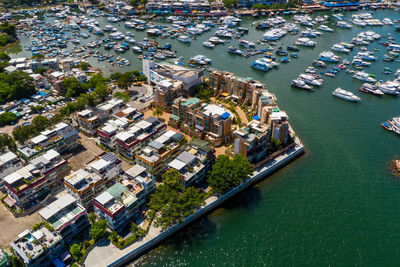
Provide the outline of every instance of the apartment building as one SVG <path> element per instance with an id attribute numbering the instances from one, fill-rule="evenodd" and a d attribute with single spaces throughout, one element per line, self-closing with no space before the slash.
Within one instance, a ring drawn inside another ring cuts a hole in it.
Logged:
<path id="1" fill-rule="evenodd" d="M 92 208 L 92 204 L 95 197 L 101 193 L 106 189 L 106 179 L 96 173 L 92 173 L 84 169 L 79 169 L 64 178 L 64 184 L 67 192 L 73 196 L 77 200 L 80 205 L 89 210 Z"/>
<path id="2" fill-rule="evenodd" d="M 74 236 L 80 233 L 85 229 L 87 229 L 90 225 L 87 214 L 86 209 L 81 206 L 74 197 L 69 194 L 66 194 L 60 198 L 44 208 L 38 213 L 43 220 L 47 221 L 66 242 L 70 242 Z"/>
<path id="3" fill-rule="evenodd" d="M 110 181 L 114 179 L 123 172 L 122 165 L 122 161 L 114 154 L 110 152 L 108 152 L 100 155 L 95 161 L 88 163 L 86 168 L 89 172 L 94 173 L 102 177 L 107 181 Z"/>
<path id="4" fill-rule="evenodd" d="M 185 92 L 183 88 L 183 83 L 182 81 L 166 79 L 158 83 L 157 85 L 153 86 L 154 90 L 155 98 L 155 104 L 160 107 L 167 112 L 171 112 L 172 111 L 172 107 L 174 100 L 180 97 L 184 96 Z"/>
<path id="5" fill-rule="evenodd" d="M 35 205 L 45 198 L 51 191 L 53 187 L 58 187 L 60 184 L 62 179 L 69 171 L 68 162 L 61 157 L 59 153 L 52 149 L 48 151 L 44 154 L 34 159 L 27 165 L 10 174 L 3 179 L 5 187 L 8 193 L 7 202 L 11 207 L 15 205 L 25 209 L 27 209 Z"/>
<path id="6" fill-rule="evenodd" d="M 179 98 L 174 101 L 172 108 L 172 114 L 170 117 L 170 123 L 172 127 L 178 128 L 199 138 L 207 140 L 215 146 L 219 146 L 231 138 L 231 126 L 232 122 L 231 115 L 226 109 L 220 106 L 212 104 L 202 104 L 198 98 L 191 98 L 187 99 L 183 98 Z"/>
<path id="7" fill-rule="evenodd" d="M 128 222 L 138 214 L 138 201 L 136 197 L 128 188 L 117 182 L 117 183 L 95 198 L 95 200 L 93 204 L 95 212 L 98 214 L 99 218 L 106 220 L 110 229 L 114 231 L 119 230 L 125 226 Z"/>
<path id="8" fill-rule="evenodd" d="M 138 122 L 129 128 L 125 131 L 118 132 L 115 137 L 115 144 L 118 151 L 121 155 L 129 159 L 133 159 L 136 152 L 143 146 L 148 143 L 151 139 L 155 138 L 166 130 L 167 126 L 156 118 L 152 116 Z"/>
<path id="9" fill-rule="evenodd" d="M 250 163 L 255 164 L 260 161 L 264 159 L 268 155 L 269 142 L 269 138 L 271 133 L 269 125 L 261 123 L 260 121 L 253 120 L 246 126 L 234 132 L 235 139 L 234 142 L 234 154 L 239 154 L 247 158 Z"/>
<path id="10" fill-rule="evenodd" d="M 156 181 L 155 176 L 151 174 L 147 171 L 145 167 L 140 165 L 136 164 L 125 172 L 125 176 L 119 182 L 126 187 L 132 192 L 134 193 L 138 200 L 139 207 L 143 206 L 146 202 L 146 198 L 148 198 L 151 193 L 156 189 Z"/>
<path id="11" fill-rule="evenodd" d="M 64 242 L 61 236 L 55 232 L 52 232 L 44 226 L 35 231 L 30 230 L 26 230 L 20 234 L 19 234 L 17 239 L 11 242 L 11 246 L 15 253 L 23 262 L 25 266 L 30 267 L 41 267 L 52 266 L 54 260 L 58 259 L 59 255 L 64 252 L 65 248 Z"/>
<path id="12" fill-rule="evenodd" d="M 204 73 L 202 70 L 198 70 L 188 69 L 184 67 L 175 65 L 167 64 L 160 64 L 152 60 L 144 59 L 142 61 L 143 73 L 147 78 L 150 85 L 163 85 L 163 81 L 167 80 L 171 82 L 176 80 L 182 82 L 184 91 L 188 92 L 190 88 L 196 85 L 202 84 L 204 80 Z"/>
<path id="13" fill-rule="evenodd" d="M 186 142 L 185 137 L 180 133 L 170 130 L 163 134 L 159 137 L 151 142 L 145 147 L 138 152 L 135 156 L 136 162 L 146 168 L 149 172 L 155 176 L 160 176 L 164 172 L 166 168 L 166 164 L 170 159 L 175 157 L 179 152 L 183 146 Z"/>
<path id="14" fill-rule="evenodd" d="M 42 132 L 37 136 L 33 138 L 28 141 L 27 145 L 18 148 L 18 152 L 23 158 L 27 160 L 39 155 L 51 149 L 55 149 L 58 153 L 62 154 L 77 146 L 79 137 L 78 132 L 75 128 L 64 122 L 60 122 L 62 123 L 57 124 Z"/>
<path id="15" fill-rule="evenodd" d="M 9 151 L 1 155 L 0 156 L 0 184 L 2 187 L 2 179 L 8 175 L 16 171 L 22 167 L 22 163 L 20 159 L 14 153 Z"/>
<path id="16" fill-rule="evenodd" d="M 182 179 L 184 186 L 188 187 L 202 182 L 205 177 L 215 161 L 215 150 L 211 149 L 206 141 L 194 139 L 178 156 L 168 163 L 167 169 L 175 169 L 182 175 Z"/>

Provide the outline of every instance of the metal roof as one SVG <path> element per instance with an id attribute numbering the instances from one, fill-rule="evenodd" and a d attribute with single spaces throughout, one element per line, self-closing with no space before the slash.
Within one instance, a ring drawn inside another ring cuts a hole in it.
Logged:
<path id="1" fill-rule="evenodd" d="M 169 163 L 168 166 L 175 169 L 179 171 L 185 167 L 186 165 L 185 163 L 177 159 L 175 159 Z"/>
<path id="2" fill-rule="evenodd" d="M 134 178 L 146 171 L 146 168 L 138 164 L 135 165 L 128 170 L 126 171 L 126 175 L 127 174 L 132 177 Z"/>
<path id="3" fill-rule="evenodd" d="M 104 206 L 107 203 L 113 199 L 115 198 L 107 191 L 106 191 L 104 192 L 95 198 L 96 201 L 100 204 Z"/>
<path id="4" fill-rule="evenodd" d="M 48 220 L 53 216 L 62 210 L 67 207 L 71 204 L 76 202 L 76 199 L 70 195 L 68 194 L 66 194 L 46 207 L 39 211 L 40 216 L 41 216 L 46 220 Z"/>

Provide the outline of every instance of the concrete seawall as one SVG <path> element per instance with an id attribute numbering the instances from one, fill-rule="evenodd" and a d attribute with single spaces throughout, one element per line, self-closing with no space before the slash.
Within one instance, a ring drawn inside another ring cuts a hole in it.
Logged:
<path id="1" fill-rule="evenodd" d="M 292 149 L 278 156 L 276 159 L 272 160 L 256 170 L 251 178 L 209 204 L 202 208 L 192 215 L 186 218 L 179 224 L 177 224 L 166 230 L 144 244 L 132 251 L 107 265 L 109 266 L 121 266 L 137 258 L 152 248 L 156 246 L 161 242 L 192 222 L 213 210 L 229 199 L 267 176 L 282 167 L 286 164 L 304 153 L 304 147 L 299 141 Z"/>

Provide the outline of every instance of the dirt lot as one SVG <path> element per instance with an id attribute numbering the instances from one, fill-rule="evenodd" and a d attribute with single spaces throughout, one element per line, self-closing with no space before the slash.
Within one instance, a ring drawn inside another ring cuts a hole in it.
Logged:
<path id="1" fill-rule="evenodd" d="M 10 242 L 16 238 L 21 233 L 25 230 L 31 228 L 33 224 L 41 221 L 40 216 L 39 218 L 38 212 L 33 213 L 32 215 L 16 218 L 8 211 L 6 209 L 3 205 L 0 205 L 0 227 L 1 231 L 0 238 L 0 247 L 5 248 L 10 247 Z"/>

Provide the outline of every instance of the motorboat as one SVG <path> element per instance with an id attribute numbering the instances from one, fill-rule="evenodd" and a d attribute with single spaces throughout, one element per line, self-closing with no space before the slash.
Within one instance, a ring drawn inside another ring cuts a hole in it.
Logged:
<path id="1" fill-rule="evenodd" d="M 282 37 L 287 34 L 287 31 L 283 29 L 277 28 L 278 29 L 273 29 L 268 31 L 263 35 L 263 39 L 269 41 L 274 41 L 278 40 Z"/>
<path id="2" fill-rule="evenodd" d="M 321 25 L 317 28 L 322 31 L 328 32 L 332 32 L 335 31 L 331 28 L 327 26 L 322 24 L 323 25 Z"/>
<path id="3" fill-rule="evenodd" d="M 152 36 L 158 36 L 162 34 L 162 31 L 160 29 L 155 28 L 147 30 L 147 35 Z"/>
<path id="4" fill-rule="evenodd" d="M 322 52 L 319 56 L 319 60 L 326 62 L 339 62 L 340 58 L 340 57 L 329 51 L 326 51 Z"/>
<path id="5" fill-rule="evenodd" d="M 203 55 L 197 55 L 193 57 L 190 60 L 191 63 L 199 64 L 200 65 L 204 65 L 211 64 L 212 60 Z"/>
<path id="6" fill-rule="evenodd" d="M 310 47 L 315 47 L 317 43 L 313 41 L 308 38 L 298 38 L 300 39 L 296 40 L 294 44 L 296 45 Z"/>
<path id="7" fill-rule="evenodd" d="M 303 80 L 306 84 L 319 87 L 322 86 L 323 81 L 322 79 L 318 79 L 313 76 L 314 75 L 306 74 L 300 74 L 299 79 Z"/>
<path id="8" fill-rule="evenodd" d="M 306 84 L 303 80 L 299 79 L 294 79 L 296 80 L 292 80 L 291 85 L 293 87 L 302 89 L 306 90 L 313 91 L 313 87 L 309 85 Z"/>
<path id="9" fill-rule="evenodd" d="M 191 41 L 191 39 L 186 35 L 181 35 L 176 39 L 179 40 L 181 42 L 186 43 L 190 43 Z"/>
<path id="10" fill-rule="evenodd" d="M 390 95 L 399 95 L 400 91 L 400 83 L 398 82 L 391 81 L 387 81 L 387 82 L 377 84 L 377 88 L 383 92 L 384 93 Z"/>
<path id="11" fill-rule="evenodd" d="M 210 48 L 216 47 L 215 46 L 212 42 L 208 41 L 204 41 L 203 44 L 203 46 Z"/>
<path id="12" fill-rule="evenodd" d="M 133 46 L 132 48 L 133 52 L 138 53 L 142 53 L 142 49 L 141 48 L 137 46 Z"/>
<path id="13" fill-rule="evenodd" d="M 343 46 L 344 45 L 339 44 L 335 44 L 330 48 L 334 51 L 340 52 L 343 53 L 348 53 L 351 51 Z"/>
<path id="14" fill-rule="evenodd" d="M 366 82 L 371 83 L 375 83 L 377 80 L 369 75 L 370 74 L 360 71 L 356 72 L 353 76 L 353 78 Z"/>
<path id="15" fill-rule="evenodd" d="M 351 29 L 352 27 L 352 25 L 344 21 L 338 21 L 337 23 L 337 27 L 348 29 Z"/>
<path id="16" fill-rule="evenodd" d="M 340 88 L 335 89 L 332 94 L 333 95 L 339 98 L 352 102 L 359 102 L 361 99 L 357 96 L 354 94 L 339 87 Z"/>
<path id="17" fill-rule="evenodd" d="M 359 58 L 363 60 L 370 61 L 376 61 L 377 59 L 376 57 L 367 52 L 358 52 L 356 56 L 354 57 Z"/>
<path id="18" fill-rule="evenodd" d="M 368 83 L 364 83 L 358 90 L 363 92 L 372 94 L 380 96 L 384 95 L 384 93 L 380 90 L 376 87 L 378 86 Z"/>

